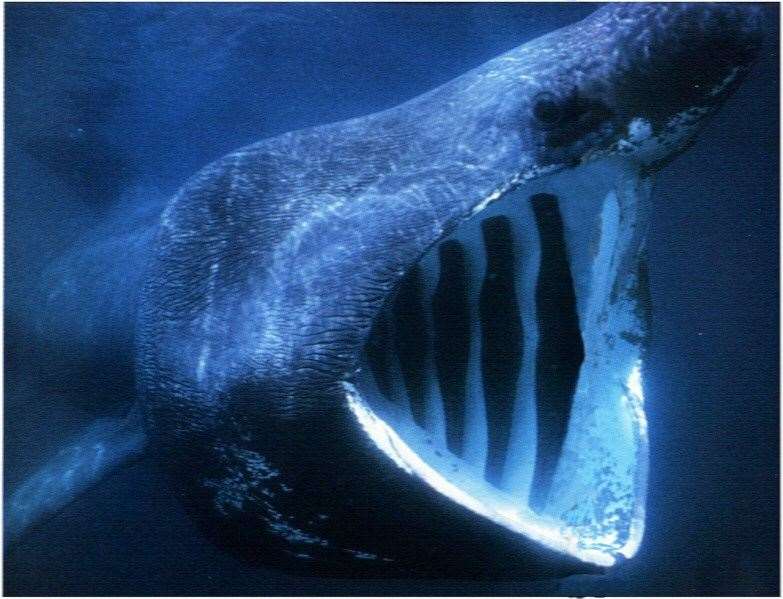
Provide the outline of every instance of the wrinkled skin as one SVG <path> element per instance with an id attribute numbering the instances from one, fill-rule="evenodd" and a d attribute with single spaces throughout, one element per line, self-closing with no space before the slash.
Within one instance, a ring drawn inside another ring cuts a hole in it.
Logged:
<path id="1" fill-rule="evenodd" d="M 196 174 L 171 201 L 163 217 L 149 279 L 142 296 L 137 358 L 141 395 L 152 442 L 185 505 L 215 541 L 250 559 L 329 574 L 369 575 L 434 574 L 473 576 L 497 568 L 531 576 L 562 574 L 590 568 L 543 549 L 451 503 L 398 468 L 372 445 L 347 409 L 341 381 L 350 380 L 372 320 L 407 269 L 429 248 L 482 205 L 531 179 L 611 153 L 626 153 L 650 173 L 687 147 L 707 117 L 736 86 L 758 52 L 757 10 L 748 5 L 614 5 L 602 8 L 586 20 L 539 38 L 399 107 L 357 119 L 281 135 L 232 153 Z M 644 136 L 634 135 L 634 121 L 643 123 Z"/>

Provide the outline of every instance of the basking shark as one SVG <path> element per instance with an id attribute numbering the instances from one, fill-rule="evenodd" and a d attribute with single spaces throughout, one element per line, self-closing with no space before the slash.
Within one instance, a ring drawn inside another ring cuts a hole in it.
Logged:
<path id="1" fill-rule="evenodd" d="M 308 572 L 357 576 L 563 574 L 607 567 L 636 553 L 644 533 L 648 443 L 643 390 L 645 341 L 650 312 L 644 251 L 653 176 L 692 143 L 700 129 L 742 80 L 758 55 L 761 39 L 759 9 L 746 4 L 607 4 L 582 21 L 528 42 L 419 97 L 379 113 L 280 135 L 233 152 L 195 174 L 169 202 L 156 228 L 153 257 L 146 273 L 136 323 L 137 406 L 122 420 L 101 420 L 8 496 L 4 518 L 7 542 L 136 455 L 147 451 L 169 472 L 172 488 L 211 540 L 249 560 Z"/>

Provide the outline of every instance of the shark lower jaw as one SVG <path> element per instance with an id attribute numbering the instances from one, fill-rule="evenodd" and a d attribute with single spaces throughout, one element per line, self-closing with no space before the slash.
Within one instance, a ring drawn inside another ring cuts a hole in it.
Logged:
<path id="1" fill-rule="evenodd" d="M 591 564 L 609 566 L 636 553 L 643 535 L 647 470 L 647 431 L 642 384 L 642 361 L 649 307 L 643 249 L 650 182 L 641 178 L 633 163 L 612 157 L 524 182 L 495 200 L 485 201 L 459 229 L 433 246 L 410 271 L 377 317 L 365 347 L 357 375 L 344 385 L 348 407 L 372 442 L 402 469 L 473 513 L 548 547 Z"/>

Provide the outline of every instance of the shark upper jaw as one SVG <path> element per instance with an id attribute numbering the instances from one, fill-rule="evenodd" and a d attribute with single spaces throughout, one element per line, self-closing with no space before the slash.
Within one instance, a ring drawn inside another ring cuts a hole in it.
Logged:
<path id="1" fill-rule="evenodd" d="M 649 316 L 643 251 L 650 182 L 639 175 L 640 163 L 614 154 L 571 169 L 554 168 L 528 172 L 475 206 L 471 217 L 456 230 L 436 243 L 411 270 L 377 317 L 356 374 L 343 383 L 347 406 L 375 446 L 405 471 L 478 516 L 591 565 L 609 566 L 636 553 L 643 535 L 647 470 L 647 430 L 642 385 L 643 353 Z"/>

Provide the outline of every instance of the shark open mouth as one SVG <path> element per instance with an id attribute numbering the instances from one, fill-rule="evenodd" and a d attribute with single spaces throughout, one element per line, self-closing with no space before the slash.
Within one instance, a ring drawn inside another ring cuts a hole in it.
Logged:
<path id="1" fill-rule="evenodd" d="M 643 535 L 647 465 L 647 436 L 641 380 L 643 351 L 649 307 L 643 249 L 650 184 L 632 162 L 613 157 L 524 183 L 491 203 L 434 246 L 413 266 L 374 322 L 356 379 L 345 385 L 349 407 L 371 440 L 401 468 L 461 505 L 502 526 L 583 561 L 607 567 L 636 553 Z"/>

